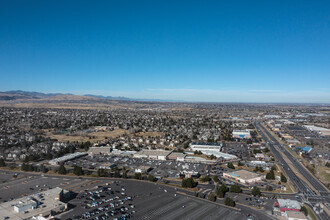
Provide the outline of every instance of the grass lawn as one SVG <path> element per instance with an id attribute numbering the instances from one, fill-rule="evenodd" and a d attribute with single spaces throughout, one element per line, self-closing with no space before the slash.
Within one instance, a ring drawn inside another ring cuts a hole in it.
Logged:
<path id="1" fill-rule="evenodd" d="M 319 174 L 323 182 L 328 183 L 330 183 L 330 168 L 329 168 L 325 166 L 317 166 L 317 168 L 319 172 Z"/>

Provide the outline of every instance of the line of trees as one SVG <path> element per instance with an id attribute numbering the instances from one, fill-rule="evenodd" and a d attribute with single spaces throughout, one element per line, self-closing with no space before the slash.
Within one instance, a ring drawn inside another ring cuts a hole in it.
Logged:
<path id="1" fill-rule="evenodd" d="M 0 158 L 0 167 L 5 167 L 6 165 L 5 160 L 2 158 Z"/>

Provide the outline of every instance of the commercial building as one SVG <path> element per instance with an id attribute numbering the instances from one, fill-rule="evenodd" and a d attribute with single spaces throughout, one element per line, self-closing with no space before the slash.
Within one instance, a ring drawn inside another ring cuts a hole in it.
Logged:
<path id="1" fill-rule="evenodd" d="M 304 213 L 303 212 L 295 211 L 286 211 L 284 215 L 285 216 L 287 220 L 308 220 L 308 219 Z"/>
<path id="2" fill-rule="evenodd" d="M 200 176 L 199 172 L 195 171 L 189 171 L 185 170 L 181 172 L 180 175 L 181 176 L 187 178 L 193 177 L 194 178 L 199 178 Z"/>
<path id="3" fill-rule="evenodd" d="M 330 134 L 330 129 L 325 128 L 312 125 L 304 125 L 301 127 L 303 127 L 311 131 L 313 131 L 319 133 L 321 135 L 329 136 Z"/>
<path id="4" fill-rule="evenodd" d="M 109 146 L 106 146 L 102 147 L 90 147 L 88 151 L 88 155 L 90 156 L 99 155 L 110 155 L 112 150 L 113 149 Z"/>
<path id="5" fill-rule="evenodd" d="M 18 213 L 23 213 L 27 211 L 27 210 L 31 210 L 36 208 L 38 204 L 33 198 L 27 197 L 25 198 L 23 198 L 19 200 L 17 204 L 14 205 L 14 211 Z"/>
<path id="6" fill-rule="evenodd" d="M 247 139 L 251 138 L 251 136 L 250 131 L 246 130 L 234 130 L 232 136 L 233 134 L 233 138 Z"/>
<path id="7" fill-rule="evenodd" d="M 235 155 L 224 153 L 216 151 L 202 151 L 203 154 L 210 156 L 212 155 L 217 157 L 218 158 L 222 158 L 224 160 L 235 160 L 238 158 Z"/>
<path id="8" fill-rule="evenodd" d="M 152 170 L 151 166 L 140 166 L 136 168 L 135 169 L 135 173 L 147 173 Z"/>
<path id="9" fill-rule="evenodd" d="M 49 161 L 49 164 L 53 165 L 57 165 L 61 163 L 63 163 L 67 161 L 75 159 L 80 157 L 88 155 L 86 154 L 88 153 L 80 152 L 74 152 L 76 153 L 66 155 L 58 158 L 53 159 Z"/>
<path id="10" fill-rule="evenodd" d="M 193 163 L 209 164 L 214 164 L 218 162 L 215 160 L 209 160 L 202 157 L 194 156 L 186 156 L 184 161 L 186 162 Z"/>
<path id="11" fill-rule="evenodd" d="M 123 151 L 113 148 L 109 146 L 105 146 L 101 147 L 90 147 L 88 151 L 88 155 L 93 157 L 95 155 L 105 155 L 109 156 L 110 155 L 127 156 L 131 156 L 137 152 L 135 151 Z"/>
<path id="12" fill-rule="evenodd" d="M 101 164 L 99 167 L 99 169 L 112 169 L 117 166 L 116 164 L 112 163 L 103 163 L 105 164 Z"/>
<path id="13" fill-rule="evenodd" d="M 275 214 L 278 215 L 284 215 L 286 211 L 294 211 L 299 212 L 301 208 L 301 204 L 298 201 L 289 199 L 277 199 L 277 202 L 274 203 L 274 209 L 273 209 Z"/>
<path id="14" fill-rule="evenodd" d="M 168 156 L 172 151 L 160 150 L 142 150 L 133 155 L 134 158 L 147 158 L 157 160 L 167 160 Z"/>
<path id="15" fill-rule="evenodd" d="M 230 180 L 234 181 L 241 184 L 247 185 L 255 183 L 262 181 L 265 177 L 265 175 L 260 174 L 253 172 L 252 172 L 245 170 L 238 170 L 238 171 L 223 173 L 223 177 Z"/>
<path id="16" fill-rule="evenodd" d="M 180 161 L 184 161 L 187 155 L 183 153 L 177 152 L 173 152 L 168 155 L 168 159 L 173 160 Z"/>
<path id="17" fill-rule="evenodd" d="M 264 154 L 260 153 L 256 153 L 255 156 L 255 158 L 260 160 L 264 160 L 265 158 Z"/>
<path id="18" fill-rule="evenodd" d="M 46 191 L 31 195 L 7 202 L 0 204 L 0 215 L 5 219 L 18 219 L 16 220 L 25 219 L 49 219 L 53 216 L 59 213 L 63 212 L 67 210 L 67 204 L 61 201 L 65 195 L 65 192 L 61 188 L 57 187 L 58 188 L 51 189 Z"/>
<path id="19" fill-rule="evenodd" d="M 200 151 L 205 155 L 210 156 L 212 155 L 218 158 L 222 158 L 225 160 L 233 160 L 238 158 L 234 155 L 229 154 L 220 152 L 223 145 L 222 143 L 199 143 L 193 142 L 189 144 L 192 151 Z"/>
<path id="20" fill-rule="evenodd" d="M 191 144 L 190 142 L 190 147 L 192 151 L 218 151 L 220 152 L 223 145 L 222 143 L 204 143 L 192 142 Z"/>
<path id="21" fill-rule="evenodd" d="M 299 149 L 305 152 L 306 153 L 308 153 L 314 148 L 307 146 L 303 147 L 296 147 Z"/>

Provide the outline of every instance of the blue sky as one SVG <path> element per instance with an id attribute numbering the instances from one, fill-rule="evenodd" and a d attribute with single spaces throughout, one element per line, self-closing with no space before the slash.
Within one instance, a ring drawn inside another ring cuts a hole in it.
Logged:
<path id="1" fill-rule="evenodd" d="M 0 91 L 21 89 L 22 90 L 46 92 L 67 92 L 75 94 L 89 94 L 192 101 L 232 102 L 330 102 L 330 1 L 260 1 L 132 1 L 32 1 L 1 0 L 0 8 Z"/>

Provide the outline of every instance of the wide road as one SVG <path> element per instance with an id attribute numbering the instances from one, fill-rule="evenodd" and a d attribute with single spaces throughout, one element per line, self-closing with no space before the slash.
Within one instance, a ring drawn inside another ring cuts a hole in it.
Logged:
<path id="1" fill-rule="evenodd" d="M 297 159 L 292 156 L 290 152 L 287 151 L 285 147 L 281 145 L 273 135 L 266 129 L 263 126 L 260 122 L 255 122 L 254 124 L 257 130 L 262 137 L 266 142 L 272 152 L 278 161 L 282 166 L 290 180 L 291 180 L 298 190 L 309 203 L 314 207 L 317 203 L 324 202 L 330 202 L 330 198 L 327 189 L 312 176 L 297 160 Z M 298 172 L 316 189 L 321 196 L 317 195 L 317 193 L 312 190 L 309 185 L 299 178 L 292 170 L 288 164 L 284 159 L 280 151 L 287 156 L 290 161 Z M 316 212 L 318 218 L 322 220 L 329 219 L 329 216 L 324 212 L 318 213 Z"/>

